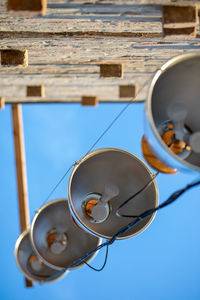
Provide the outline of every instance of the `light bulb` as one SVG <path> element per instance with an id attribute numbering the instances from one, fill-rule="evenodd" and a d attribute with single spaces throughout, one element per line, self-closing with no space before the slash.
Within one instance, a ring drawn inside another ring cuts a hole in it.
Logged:
<path id="1" fill-rule="evenodd" d="M 117 186 L 115 184 L 111 183 L 106 183 L 105 185 L 104 192 L 100 200 L 102 203 L 106 203 L 119 194 L 119 190 Z"/>
<path id="2" fill-rule="evenodd" d="M 92 208 L 91 213 L 91 214 L 93 218 L 96 222 L 101 222 L 105 220 L 108 216 L 109 213 L 108 208 L 108 202 L 119 194 L 119 190 L 117 186 L 115 184 L 111 183 L 106 183 L 104 188 L 104 192 L 100 199 L 100 201 Z"/>
<path id="3" fill-rule="evenodd" d="M 186 106 L 182 103 L 180 102 L 176 102 L 171 104 L 170 104 L 168 108 L 167 109 L 167 114 L 170 120 L 173 122 L 175 134 L 176 139 L 181 141 L 185 141 L 185 133 L 186 135 L 184 128 L 185 128 L 184 123 L 186 118 L 188 114 Z"/>
<path id="4" fill-rule="evenodd" d="M 89 194 L 83 203 L 85 203 L 84 205 L 85 211 L 90 218 L 91 222 L 95 222 L 99 223 L 105 221 L 107 218 L 109 214 L 110 210 L 108 202 L 119 194 L 119 190 L 117 186 L 115 184 L 111 183 L 106 183 L 104 189 L 104 191 L 102 195 L 96 194 Z"/>
<path id="5" fill-rule="evenodd" d="M 29 262 L 31 266 L 31 267 L 34 271 L 38 272 L 42 270 L 43 266 L 41 259 L 40 259 L 35 255 L 34 254 L 29 258 Z"/>
<path id="6" fill-rule="evenodd" d="M 48 234 L 47 239 L 48 246 L 51 252 L 56 255 L 62 253 L 65 249 L 67 245 L 67 237 L 65 233 L 56 231 L 56 229 L 52 229 Z"/>

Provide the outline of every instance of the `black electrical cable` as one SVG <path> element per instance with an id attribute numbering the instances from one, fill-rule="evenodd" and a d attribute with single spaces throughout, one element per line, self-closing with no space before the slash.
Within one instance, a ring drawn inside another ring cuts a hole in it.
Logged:
<path id="1" fill-rule="evenodd" d="M 76 162 L 69 167 L 69 168 L 50 192 L 48 196 L 46 198 L 42 205 L 43 205 L 49 200 L 51 196 L 60 184 L 61 183 L 72 168 L 73 167 L 81 162 L 94 148 L 97 144 L 111 128 L 114 124 L 121 116 L 130 105 L 132 103 L 134 103 L 134 101 L 137 96 L 145 87 L 152 79 L 152 77 L 150 77 L 137 92 L 135 96 L 129 101 L 127 103 L 120 111 L 112 121 L 102 133 L 90 148 L 87 152 L 81 159 L 81 160 Z"/>
<path id="2" fill-rule="evenodd" d="M 110 239 L 106 241 L 89 252 L 81 258 L 69 265 L 67 269 L 61 271 L 59 274 L 63 273 L 68 269 L 76 266 L 81 263 L 91 255 L 97 251 L 101 249 L 106 246 L 108 246 L 114 243 L 117 238 L 122 235 L 138 223 L 147 217 L 151 215 L 157 211 L 171 204 L 176 201 L 179 197 L 187 191 L 196 186 L 200 185 L 200 180 L 195 181 L 195 182 L 188 184 L 183 188 L 176 191 L 165 201 L 163 203 L 152 209 L 150 209 L 144 212 L 138 216 L 135 216 L 136 220 L 133 221 L 128 224 L 121 229 Z M 59 275 L 57 274 L 50 277 L 49 280 L 51 280 L 55 277 Z"/>
<path id="3" fill-rule="evenodd" d="M 104 263 L 102 267 L 98 269 L 94 267 L 89 264 L 84 260 L 83 261 L 88 267 L 95 271 L 99 272 L 103 270 L 106 265 L 108 257 L 108 252 L 109 248 L 108 244 L 106 248 L 106 253 Z"/>
<path id="4" fill-rule="evenodd" d="M 153 173 L 152 177 L 140 190 L 130 197 L 124 202 L 120 205 L 116 211 L 116 215 L 120 217 L 124 217 L 125 219 L 125 217 L 129 218 L 133 217 L 137 217 L 138 216 L 123 215 L 119 213 L 119 210 L 127 204 L 137 196 L 141 193 L 145 191 L 145 190 L 149 188 L 149 187 L 160 172 L 158 172 L 154 174 Z"/>

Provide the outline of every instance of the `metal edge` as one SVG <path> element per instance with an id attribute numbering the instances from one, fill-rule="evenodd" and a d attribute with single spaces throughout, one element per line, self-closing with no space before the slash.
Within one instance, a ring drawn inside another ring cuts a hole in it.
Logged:
<path id="1" fill-rule="evenodd" d="M 59 198 L 51 201 L 50 201 L 41 207 L 36 213 L 32 221 L 30 229 L 30 236 L 32 245 L 34 250 L 39 257 L 44 261 L 46 265 L 54 269 L 59 271 L 66 270 L 67 273 L 67 270 L 74 270 L 79 268 L 85 265 L 85 263 L 83 262 L 74 267 L 68 268 L 62 268 L 49 263 L 44 259 L 38 251 L 35 245 L 33 237 L 33 231 L 34 225 L 36 221 L 39 214 L 48 207 L 55 203 L 63 201 L 69 202 L 67 198 Z M 95 258 L 99 251 L 100 250 L 98 250 L 87 259 L 87 263 L 88 263 Z M 102 243 L 102 239 L 101 238 L 97 236 L 98 240 L 97 247 Z M 68 205 L 69 211 L 72 218 L 72 216 L 69 204 Z M 91 235 L 93 235 L 89 232 L 86 232 Z M 73 223 L 73 220 L 72 221 Z"/>
<path id="2" fill-rule="evenodd" d="M 132 153 L 123 149 L 115 148 L 109 147 L 111 148 L 101 148 L 93 151 L 88 154 L 81 159 L 79 164 L 74 167 L 70 175 L 70 177 L 68 183 L 68 189 L 69 207 L 71 211 L 71 212 L 78 224 L 82 227 L 88 232 L 93 234 L 98 237 L 101 237 L 106 239 L 110 239 L 111 237 L 101 235 L 97 235 L 97 233 L 92 230 L 88 230 L 88 229 L 82 222 L 76 213 L 74 209 L 72 204 L 71 197 L 70 188 L 73 176 L 76 171 L 82 162 L 86 161 L 89 158 L 99 153 L 101 153 L 107 151 L 117 151 L 122 152 L 129 155 L 133 157 L 141 163 L 141 164 L 146 170 L 149 174 L 152 179 L 152 175 L 153 176 L 151 171 L 145 162 Z M 154 219 L 156 215 L 156 211 L 151 217 L 148 223 L 136 233 L 129 236 L 121 237 L 117 238 L 117 240 L 123 240 L 137 235 L 146 230 L 149 225 L 151 224 Z M 157 184 L 155 180 L 155 178 L 152 182 L 154 185 L 156 195 L 155 196 L 155 207 L 158 205 L 159 201 L 159 194 Z"/>
<path id="3" fill-rule="evenodd" d="M 192 53 L 188 54 L 183 54 L 175 57 L 166 62 L 155 74 L 150 85 L 149 90 L 147 95 L 147 99 L 145 105 L 145 114 L 154 135 L 157 139 L 161 147 L 163 147 L 166 152 L 174 159 L 180 161 L 178 162 L 182 164 L 189 168 L 199 172 L 200 170 L 200 166 L 199 168 L 189 163 L 184 160 L 181 160 L 178 156 L 171 152 L 162 140 L 158 132 L 154 123 L 151 106 L 152 108 L 152 96 L 155 85 L 160 76 L 171 67 L 182 61 L 187 60 L 185 59 L 196 57 L 200 57 L 200 53 L 196 53 L 190 54 Z"/>
<path id="4" fill-rule="evenodd" d="M 27 229 L 21 233 L 17 239 L 16 243 L 15 244 L 14 252 L 15 258 L 17 265 L 20 270 L 25 276 L 28 279 L 32 281 L 40 283 L 40 284 L 53 282 L 59 279 L 60 279 L 65 276 L 68 272 L 69 271 L 64 272 L 64 273 L 57 277 L 55 277 L 51 280 L 46 280 L 48 281 L 42 280 L 38 280 L 34 278 L 33 278 L 26 273 L 24 271 L 21 266 L 19 262 L 18 256 L 18 252 L 19 246 L 25 236 L 29 234 L 30 237 L 30 228 Z M 32 245 L 31 240 L 30 238 L 30 243 L 33 247 L 33 243 Z M 32 250 L 35 251 L 35 249 Z M 44 261 L 43 258 L 42 261 Z M 45 261 L 44 263 L 46 264 Z"/>

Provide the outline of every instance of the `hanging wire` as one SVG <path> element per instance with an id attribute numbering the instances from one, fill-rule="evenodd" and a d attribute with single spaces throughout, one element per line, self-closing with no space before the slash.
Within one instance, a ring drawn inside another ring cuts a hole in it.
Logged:
<path id="1" fill-rule="evenodd" d="M 81 162 L 94 148 L 98 143 L 105 135 L 126 110 L 130 105 L 130 104 L 134 102 L 137 96 L 146 86 L 152 79 L 152 77 L 150 77 L 138 90 L 134 98 L 131 99 L 116 116 L 112 121 L 106 128 L 93 144 L 82 158 L 78 161 L 77 161 L 69 167 L 69 168 L 50 192 L 43 203 L 42 206 L 48 201 L 54 192 L 62 182 L 66 176 L 73 167 Z"/>
<path id="2" fill-rule="evenodd" d="M 86 157 L 94 148 L 98 143 L 111 128 L 115 123 L 132 103 L 136 100 L 135 99 L 137 96 L 146 86 L 152 79 L 152 77 L 149 78 L 149 79 L 145 81 L 145 82 L 138 90 L 133 98 L 128 102 L 127 103 L 123 108 L 116 116 L 112 121 L 102 133 L 99 137 L 90 148 L 80 161 Z"/>
<path id="3" fill-rule="evenodd" d="M 141 189 L 133 195 L 127 199 L 124 203 L 120 205 L 116 212 L 117 215 L 121 217 L 132 217 L 136 218 L 136 219 L 121 229 L 110 239 L 98 246 L 94 249 L 90 251 L 85 255 L 71 264 L 65 269 L 53 275 L 48 278 L 44 277 L 49 281 L 64 273 L 67 269 L 72 268 L 78 265 L 83 262 L 89 267 L 94 270 L 99 272 L 103 270 L 106 264 L 108 256 L 108 247 L 116 241 L 116 239 L 147 217 L 153 214 L 157 211 L 171 204 L 177 200 L 180 196 L 188 190 L 200 184 L 200 180 L 189 184 L 185 187 L 176 191 L 165 201 L 163 203 L 152 209 L 148 210 L 137 216 L 128 216 L 119 214 L 119 210 L 139 194 L 147 189 L 151 184 L 155 178 L 159 173 L 158 171 L 157 173 L 153 175 L 152 179 Z M 144 88 L 148 84 L 151 79 L 150 77 L 138 91 L 135 97 L 129 101 L 126 105 L 116 116 L 99 137 L 82 158 L 81 160 L 71 165 L 55 186 L 51 191 L 45 200 L 45 204 L 47 202 L 54 192 L 64 179 L 69 172 L 73 167 L 81 162 L 94 148 L 98 143 L 111 128 L 115 123 L 121 116 L 130 105 L 130 104 L 134 102 L 135 98 Z M 94 253 L 105 247 L 107 247 L 105 260 L 103 265 L 99 270 L 89 265 L 85 260 Z"/>
<path id="4" fill-rule="evenodd" d="M 80 163 L 94 148 L 98 143 L 112 127 L 121 116 L 126 110 L 134 101 L 137 96 L 153 78 L 150 77 L 137 92 L 134 98 L 131 99 L 116 116 L 112 121 L 106 128 L 98 138 L 81 159 L 80 161 L 76 161 L 75 163 L 71 165 L 60 179 L 50 192 L 43 203 L 42 206 L 47 202 L 55 191 L 65 178 L 72 168 Z M 87 257 L 82 259 L 81 259 L 80 263 L 83 262 L 90 268 L 95 271 L 99 272 L 103 270 L 106 265 L 108 257 L 108 252 L 109 244 L 107 244 L 103 245 L 107 247 L 106 252 L 104 263 L 102 267 L 98 269 L 88 264 L 85 260 L 90 254 L 86 253 Z M 66 268 L 58 273 L 53 275 L 49 278 L 46 276 L 42 277 L 49 280 L 51 280 L 57 277 L 58 276 L 66 271 Z M 95 253 L 98 249 L 98 246 L 96 249 L 93 249 L 91 254 Z M 78 262 L 75 262 L 74 265 L 75 266 L 79 264 Z M 140 192 L 144 191 L 143 190 L 142 188 L 139 192 Z M 145 189 L 148 187 L 146 186 L 143 188 Z M 102 247 L 99 248 L 100 250 Z M 70 266 L 67 267 L 70 268 Z"/>
<path id="5" fill-rule="evenodd" d="M 46 198 L 44 202 L 43 202 L 41 206 L 43 206 L 50 198 L 54 192 L 64 179 L 72 168 L 77 164 L 79 163 L 75 162 L 76 163 L 72 164 L 61 178 L 54 187 Z"/>
<path id="6" fill-rule="evenodd" d="M 185 187 L 178 190 L 171 194 L 171 196 L 161 204 L 154 208 L 147 210 L 139 215 L 134 217 L 136 217 L 136 219 L 135 220 L 131 222 L 127 225 L 122 228 L 110 239 L 109 239 L 89 252 L 81 258 L 69 265 L 67 269 L 61 271 L 55 275 L 51 276 L 47 281 L 50 280 L 63 273 L 68 269 L 76 266 L 83 262 L 91 255 L 97 251 L 105 247 L 107 247 L 115 242 L 117 238 L 121 236 L 130 229 L 147 217 L 152 215 L 153 214 L 157 211 L 171 204 L 177 200 L 180 196 L 194 187 L 200 185 L 200 178 L 196 181 L 186 185 Z"/>

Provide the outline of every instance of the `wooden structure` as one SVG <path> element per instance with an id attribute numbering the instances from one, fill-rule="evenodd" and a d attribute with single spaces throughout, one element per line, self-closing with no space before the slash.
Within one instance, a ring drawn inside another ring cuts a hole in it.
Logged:
<path id="1" fill-rule="evenodd" d="M 119 85 L 134 85 L 138 91 L 145 81 L 164 63 L 171 58 L 183 53 L 194 52 L 200 52 L 200 36 L 198 10 L 200 6 L 200 1 L 168 0 L 72 0 L 48 0 L 45 16 L 35 15 L 36 11 L 7 11 L 7 0 L 0 0 L 0 28 L 1 50 L 27 50 L 28 64 L 16 66 L 0 65 L 0 97 L 4 97 L 6 103 L 54 102 L 82 102 L 82 96 L 88 96 L 97 97 L 99 102 L 118 102 L 129 101 L 132 97 L 120 97 Z M 45 86 L 45 96 L 28 96 L 27 91 L 27 86 L 41 86 Z M 137 101 L 145 101 L 148 87 L 137 95 Z M 27 1 L 38 5 L 46 2 L 41 0 Z M 25 0 L 8 0 L 13 3 L 26 2 Z"/>
<path id="2" fill-rule="evenodd" d="M 0 76 L 0 106 L 2 110 L 5 104 L 13 104 L 12 110 L 18 184 L 19 208 L 21 224 L 21 230 L 25 229 L 29 224 L 24 150 L 23 149 L 23 136 L 20 103 L 49 103 L 64 102 L 79 103 L 93 106 L 100 102 L 124 102 L 129 101 L 136 95 L 137 102 L 146 100 L 148 85 L 141 92 L 141 88 L 146 80 L 151 78 L 155 71 L 171 58 L 180 54 L 194 52 L 200 53 L 200 39 L 199 16 L 200 1 L 168 0 L 47 0 L 19 0 L 0 0 L 0 25 L 1 53 Z M 27 286 L 32 286 L 31 282 L 27 281 Z"/>
<path id="3" fill-rule="evenodd" d="M 19 104 L 14 104 L 13 103 L 12 108 L 13 131 L 14 137 L 15 153 L 16 169 L 17 178 L 18 196 L 19 209 L 20 223 L 20 228 L 21 232 L 29 228 L 30 224 L 29 208 L 28 201 L 28 194 L 27 181 L 26 170 L 25 153 L 24 142 L 23 123 L 21 105 Z M 26 286 L 28 287 L 32 287 L 33 285 L 31 281 L 27 279 L 26 280 Z"/>

